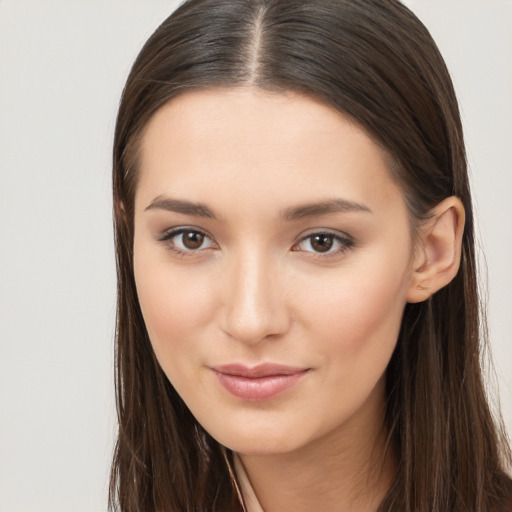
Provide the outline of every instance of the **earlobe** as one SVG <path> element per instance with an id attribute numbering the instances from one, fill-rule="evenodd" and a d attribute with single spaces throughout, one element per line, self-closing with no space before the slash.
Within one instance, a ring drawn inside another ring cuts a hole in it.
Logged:
<path id="1" fill-rule="evenodd" d="M 459 198 L 451 196 L 440 203 L 432 209 L 430 218 L 420 230 L 420 237 L 407 296 L 407 301 L 411 303 L 421 302 L 427 299 L 440 289 L 447 285 L 456 275 L 459 268 L 461 255 L 462 237 L 464 229 L 465 215 L 464 208 Z"/>

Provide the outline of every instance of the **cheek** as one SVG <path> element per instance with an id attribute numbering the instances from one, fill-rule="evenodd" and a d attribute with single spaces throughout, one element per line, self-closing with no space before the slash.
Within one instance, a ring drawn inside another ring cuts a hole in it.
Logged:
<path id="1" fill-rule="evenodd" d="M 374 264 L 370 272 L 365 264 L 361 271 L 354 267 L 338 270 L 336 276 L 330 276 L 329 283 L 338 282 L 337 287 L 326 282 L 321 288 L 318 282 L 303 283 L 303 289 L 309 289 L 311 293 L 305 293 L 297 299 L 302 305 L 302 318 L 309 323 L 303 327 L 309 334 L 310 346 L 316 353 L 319 370 L 318 377 L 323 389 L 330 392 L 320 394 L 312 406 L 311 414 L 323 419 L 320 434 L 348 420 L 366 403 L 382 379 L 396 345 L 406 300 L 405 295 L 407 276 L 403 269 L 392 271 L 385 265 Z"/>
<path id="2" fill-rule="evenodd" d="M 198 331 L 210 322 L 212 315 L 212 298 L 213 288 L 211 284 L 211 277 L 201 272 L 188 272 L 181 269 L 175 270 L 164 257 L 161 261 L 153 259 L 149 265 L 149 260 L 144 258 L 144 254 L 135 255 L 134 269 L 137 292 L 141 309 L 149 336 L 157 357 L 167 372 L 167 366 L 179 361 L 181 356 L 193 354 L 197 341 Z"/>
<path id="3" fill-rule="evenodd" d="M 348 356 L 355 357 L 360 356 L 363 365 L 363 355 L 369 363 L 383 354 L 390 355 L 396 343 L 406 302 L 406 294 L 408 278 L 407 265 L 390 266 L 382 259 L 372 261 L 371 265 L 362 264 L 357 266 L 337 269 L 336 274 L 326 276 L 325 281 L 319 280 L 303 283 L 298 289 L 304 290 L 298 297 L 297 303 L 305 314 L 301 315 L 308 323 L 307 328 L 318 333 L 319 347 L 323 347 L 333 356 L 348 361 Z"/>

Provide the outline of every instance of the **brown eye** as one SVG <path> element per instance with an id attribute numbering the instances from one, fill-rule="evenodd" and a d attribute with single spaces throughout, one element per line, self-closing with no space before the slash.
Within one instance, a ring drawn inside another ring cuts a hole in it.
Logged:
<path id="1" fill-rule="evenodd" d="M 340 235 L 328 232 L 317 232 L 304 237 L 292 250 L 297 251 L 301 251 L 318 255 L 333 256 L 341 254 L 354 246 L 354 242 L 351 238 L 340 233 Z"/>
<path id="2" fill-rule="evenodd" d="M 327 234 L 319 234 L 311 237 L 310 240 L 311 247 L 317 252 L 325 252 L 329 251 L 332 247 L 334 243 L 334 236 Z"/>
<path id="3" fill-rule="evenodd" d="M 184 231 L 182 234 L 182 242 L 185 247 L 192 250 L 200 248 L 204 242 L 205 236 L 204 234 L 196 231 Z"/>
<path id="4" fill-rule="evenodd" d="M 168 232 L 158 239 L 160 242 L 164 243 L 167 248 L 179 254 L 196 253 L 208 249 L 213 249 L 218 248 L 217 244 L 205 233 L 197 229 L 187 228 L 178 228 Z"/>

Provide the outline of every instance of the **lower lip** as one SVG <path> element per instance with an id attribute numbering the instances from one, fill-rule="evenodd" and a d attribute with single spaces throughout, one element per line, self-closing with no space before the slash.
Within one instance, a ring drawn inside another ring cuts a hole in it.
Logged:
<path id="1" fill-rule="evenodd" d="M 236 397 L 248 401 L 263 401 L 273 398 L 296 385 L 305 375 L 309 370 L 307 370 L 289 375 L 274 375 L 257 378 L 250 378 L 234 375 L 215 372 L 216 376 L 223 387 L 229 392 Z"/>

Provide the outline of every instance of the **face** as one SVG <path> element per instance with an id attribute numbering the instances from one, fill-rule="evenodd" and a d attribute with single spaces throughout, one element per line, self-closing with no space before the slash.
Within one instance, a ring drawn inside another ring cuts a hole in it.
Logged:
<path id="1" fill-rule="evenodd" d="M 365 425 L 382 421 L 384 372 L 395 347 L 412 272 L 410 223 L 403 194 L 389 173 L 385 154 L 357 125 L 323 103 L 299 94 L 270 94 L 251 89 L 215 90 L 186 92 L 160 109 L 149 122 L 140 147 L 140 171 L 135 203 L 134 271 L 141 308 L 156 356 L 168 378 L 202 426 L 223 445 L 242 453 L 290 452 L 343 431 L 362 432 Z"/>

